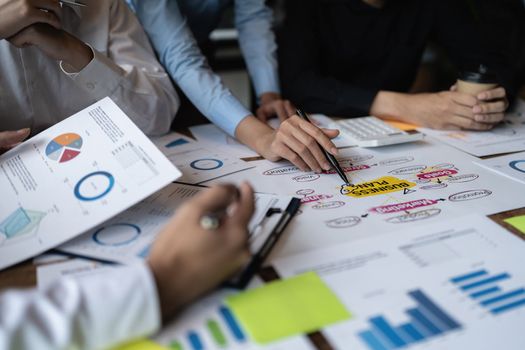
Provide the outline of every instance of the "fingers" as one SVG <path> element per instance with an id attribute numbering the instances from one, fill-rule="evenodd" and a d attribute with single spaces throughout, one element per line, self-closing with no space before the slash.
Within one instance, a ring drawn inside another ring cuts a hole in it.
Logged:
<path id="1" fill-rule="evenodd" d="M 29 16 L 27 17 L 28 21 L 27 25 L 38 23 L 46 23 L 58 29 L 61 29 L 62 8 L 58 0 L 31 0 L 32 7 L 28 14 Z"/>
<path id="2" fill-rule="evenodd" d="M 255 205 L 254 194 L 252 187 L 247 183 L 242 183 L 239 189 L 240 196 L 236 207 L 231 216 L 231 221 L 243 227 L 247 227 L 253 215 L 255 209 Z"/>
<path id="3" fill-rule="evenodd" d="M 319 128 L 314 125 L 303 120 L 299 118 L 300 122 L 299 127 L 306 132 L 318 142 L 320 146 L 326 150 L 336 156 L 338 153 L 337 147 L 333 144 L 329 137 Z"/>
<path id="4" fill-rule="evenodd" d="M 336 129 L 331 129 L 321 128 L 321 129 L 325 135 L 331 139 L 335 138 L 340 135 L 340 131 Z"/>
<path id="5" fill-rule="evenodd" d="M 451 86 L 449 90 L 453 92 L 457 91 L 457 85 L 455 84 Z"/>
<path id="6" fill-rule="evenodd" d="M 325 170 L 330 170 L 331 167 L 324 154 L 320 148 L 318 144 L 313 137 L 299 129 L 296 129 L 292 131 L 294 137 L 300 142 L 300 147 L 301 149 L 298 153 L 298 150 L 294 149 L 298 154 L 302 156 L 312 170 L 319 172 L 321 171 L 321 168 Z M 309 156 L 308 159 L 304 157 Z M 301 153 L 304 152 L 305 156 Z"/>
<path id="7" fill-rule="evenodd" d="M 308 165 L 305 162 L 300 156 L 289 148 L 285 143 L 281 142 L 279 142 L 275 147 L 275 152 L 281 157 L 289 161 L 297 167 L 303 171 L 308 171 L 309 169 Z"/>
<path id="8" fill-rule="evenodd" d="M 506 110 L 507 106 L 507 104 L 505 100 L 499 100 L 494 102 L 488 103 L 484 103 L 477 105 L 472 108 L 473 113 L 478 114 L 503 113 Z"/>
<path id="9" fill-rule="evenodd" d="M 503 87 L 500 87 L 493 89 L 482 92 L 478 94 L 477 98 L 480 100 L 485 101 L 497 99 L 502 99 L 506 97 L 506 91 Z"/>
<path id="10" fill-rule="evenodd" d="M 256 117 L 260 120 L 264 122 L 266 122 L 268 118 L 267 114 L 266 114 L 264 106 L 260 107 L 256 110 Z"/>
<path id="11" fill-rule="evenodd" d="M 478 104 L 478 101 L 476 97 L 469 94 L 457 92 L 453 92 L 452 94 L 451 92 L 452 99 L 455 103 L 461 105 L 469 107 L 473 107 Z"/>
<path id="12" fill-rule="evenodd" d="M 469 130 L 484 131 L 492 129 L 494 125 L 493 124 L 481 123 L 469 118 L 465 118 L 460 116 L 453 116 L 452 118 L 451 116 L 449 123 L 454 127 L 460 127 L 458 128 Z"/>
<path id="13" fill-rule="evenodd" d="M 284 103 L 285 108 L 287 113 L 287 117 L 289 117 L 295 114 L 296 112 L 296 108 L 289 100 L 285 100 Z"/>
<path id="14" fill-rule="evenodd" d="M 476 115 L 475 114 L 474 119 L 476 122 L 492 124 L 496 124 L 502 121 L 503 121 L 505 114 L 503 113 L 493 113 L 491 114 L 480 115 Z"/>
<path id="15" fill-rule="evenodd" d="M 279 102 L 275 102 L 277 103 L 273 103 L 273 106 L 275 114 L 276 114 L 280 121 L 285 121 L 289 116 L 283 103 Z"/>
<path id="16" fill-rule="evenodd" d="M 315 145 L 315 141 L 309 137 L 304 133 L 297 129 L 293 129 L 289 130 L 290 134 L 283 134 L 282 139 L 285 144 L 307 164 L 307 168 L 301 168 L 301 170 L 306 171 L 313 170 L 317 172 L 321 172 L 321 167 L 319 163 L 311 152 L 308 145 L 315 146 L 306 138 L 311 139 Z M 302 132 L 303 137 L 299 136 Z"/>
<path id="17" fill-rule="evenodd" d="M 28 137 L 30 133 L 30 129 L 28 128 L 27 128 L 15 131 L 8 131 L 0 132 L 0 148 L 10 148 L 15 145 L 21 142 Z"/>
<path id="18" fill-rule="evenodd" d="M 216 185 L 198 194 L 190 203 L 194 210 L 193 211 L 198 217 L 211 212 L 225 211 L 227 207 L 238 200 L 239 196 L 239 191 L 234 185 Z"/>

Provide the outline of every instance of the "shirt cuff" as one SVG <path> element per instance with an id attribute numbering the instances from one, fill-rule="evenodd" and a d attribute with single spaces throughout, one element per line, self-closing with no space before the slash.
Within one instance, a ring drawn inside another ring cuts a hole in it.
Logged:
<path id="1" fill-rule="evenodd" d="M 90 47 L 93 53 L 93 59 L 79 72 L 73 72 L 73 68 L 63 61 L 60 62 L 60 67 L 64 74 L 71 78 L 75 83 L 78 86 L 88 93 L 89 95 L 98 100 L 110 95 L 119 86 L 124 75 L 124 71 L 110 59 L 96 50 Z"/>
<path id="2" fill-rule="evenodd" d="M 271 69 L 270 72 L 261 70 L 254 73 L 253 80 L 254 87 L 258 98 L 264 93 L 271 92 L 281 94 L 281 92 L 278 78 L 278 74 L 276 69 Z"/>
<path id="3" fill-rule="evenodd" d="M 78 278 L 80 289 L 84 295 L 86 314 L 82 323 L 90 337 L 88 341 L 93 348 L 118 344 L 151 335 L 160 329 L 161 321 L 161 314 L 156 285 L 151 271 L 145 263 L 134 264 L 134 265 L 111 268 L 103 273 Z"/>
<path id="4" fill-rule="evenodd" d="M 252 113 L 248 110 L 232 95 L 228 95 L 220 98 L 214 105 L 210 113 L 210 119 L 212 122 L 231 136 L 235 138 L 235 132 L 237 127 L 241 121 Z"/>

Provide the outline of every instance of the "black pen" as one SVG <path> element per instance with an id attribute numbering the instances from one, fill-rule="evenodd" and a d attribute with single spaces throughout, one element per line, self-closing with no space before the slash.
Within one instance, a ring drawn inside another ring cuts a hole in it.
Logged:
<path id="1" fill-rule="evenodd" d="M 290 220 L 297 212 L 301 204 L 301 200 L 298 198 L 292 198 L 291 202 L 290 202 L 273 230 L 268 237 L 260 250 L 252 256 L 251 260 L 241 273 L 228 283 L 226 285 L 236 288 L 243 289 L 246 287 L 256 273 L 258 273 L 264 262 L 284 231 Z"/>
<path id="2" fill-rule="evenodd" d="M 321 150 L 324 154 L 327 159 L 344 182 L 344 183 L 349 185 L 350 183 L 345 173 L 338 162 L 336 158 L 322 147 L 322 146 L 318 144 Z M 312 123 L 307 114 L 300 109 L 297 109 L 297 114 L 304 120 L 310 123 Z"/>

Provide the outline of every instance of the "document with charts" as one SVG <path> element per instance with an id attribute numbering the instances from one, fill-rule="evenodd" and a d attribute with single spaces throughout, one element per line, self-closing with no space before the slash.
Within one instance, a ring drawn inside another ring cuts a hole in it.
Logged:
<path id="1" fill-rule="evenodd" d="M 89 230 L 135 204 L 178 178 L 181 174 L 169 161 L 118 107 L 111 99 L 105 98 L 28 140 L 0 157 L 0 186 L 2 193 L 0 204 L 0 269 L 4 268 L 55 247 Z"/>
<path id="2" fill-rule="evenodd" d="M 280 259 L 273 264 L 282 278 L 287 278 L 309 271 L 315 271 L 334 292 L 353 316 L 349 320 L 324 328 L 322 332 L 333 348 L 370 350 L 395 349 L 461 350 L 466 349 L 490 350 L 501 348 L 508 350 L 520 350 L 524 348 L 525 336 L 522 326 L 525 320 L 525 271 L 522 264 L 525 248 L 523 241 L 489 219 L 479 215 L 467 215 L 443 222 L 434 223 L 421 228 L 393 231 L 385 236 L 372 238 Z"/>
<path id="3" fill-rule="evenodd" d="M 80 256 L 122 263 L 130 263 L 143 260 L 148 256 L 151 244 L 174 213 L 183 203 L 205 189 L 205 187 L 176 183 L 172 183 L 166 187 L 94 229 L 59 247 L 58 250 Z M 280 215 L 267 216 L 270 209 L 275 208 L 285 210 L 292 198 L 291 196 L 280 196 L 265 194 L 255 194 L 255 211 L 248 228 L 250 233 L 250 247 L 253 252 L 257 252 L 265 241 L 276 223 Z"/>
<path id="4" fill-rule="evenodd" d="M 251 168 L 251 165 L 223 150 L 224 146 L 206 143 L 196 142 L 187 137 L 177 133 L 171 133 L 161 137 L 152 138 L 153 142 L 170 161 L 182 172 L 182 176 L 178 181 L 191 184 L 201 184 L 207 181 Z"/>

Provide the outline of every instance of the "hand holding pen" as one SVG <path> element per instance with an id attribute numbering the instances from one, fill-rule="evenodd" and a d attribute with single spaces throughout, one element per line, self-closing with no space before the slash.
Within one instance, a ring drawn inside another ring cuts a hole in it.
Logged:
<path id="1" fill-rule="evenodd" d="M 254 194 L 249 184 L 242 184 L 238 189 L 231 185 L 214 186 L 201 192 L 183 204 L 159 234 L 149 253 L 148 263 L 155 278 L 163 319 L 167 320 L 184 306 L 215 287 L 224 280 L 241 269 L 251 259 L 248 247 L 248 224 L 254 212 Z M 201 222 L 203 217 L 212 213 L 224 213 L 219 219 L 218 227 L 204 229 Z"/>
<path id="2" fill-rule="evenodd" d="M 322 152 L 324 156 L 329 163 L 335 170 L 343 181 L 345 185 L 349 185 L 350 183 L 344 171 L 338 162 L 334 155 L 325 150 L 321 145 L 318 145 Z M 306 113 L 299 109 L 297 109 L 297 114 L 304 120 L 310 123 L 312 122 Z"/>

